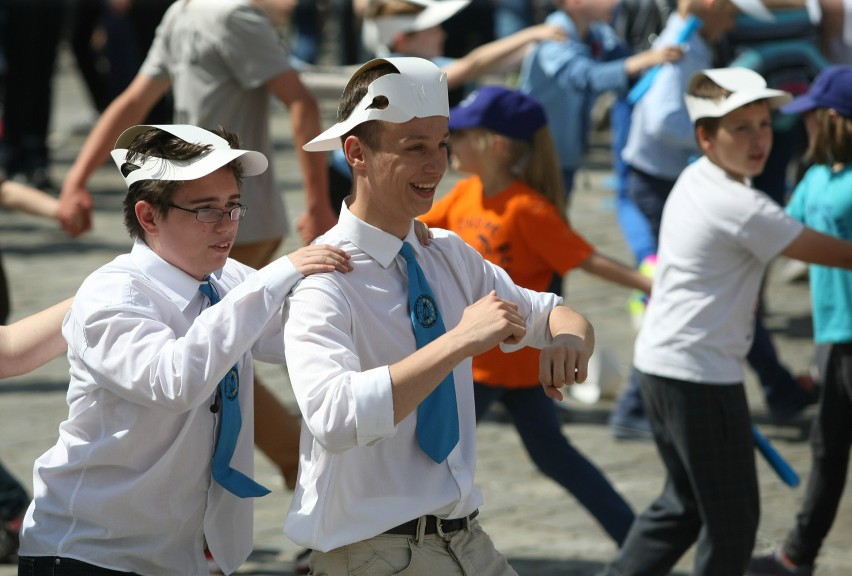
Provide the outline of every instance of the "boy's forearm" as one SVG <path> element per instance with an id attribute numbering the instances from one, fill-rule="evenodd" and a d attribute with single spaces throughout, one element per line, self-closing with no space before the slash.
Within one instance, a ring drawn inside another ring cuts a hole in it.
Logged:
<path id="1" fill-rule="evenodd" d="M 568 306 L 560 305 L 552 310 L 548 320 L 548 324 L 552 338 L 564 334 L 572 335 L 581 339 L 587 348 L 589 355 L 593 351 L 595 343 L 594 329 L 585 317 Z"/>
<path id="2" fill-rule="evenodd" d="M 594 253 L 579 266 L 588 273 L 593 274 L 611 282 L 617 283 L 623 286 L 639 290 L 650 294 L 652 282 L 651 279 L 641 274 L 636 270 L 627 266 L 604 255 L 598 253 Z"/>
<path id="3" fill-rule="evenodd" d="M 11 210 L 48 218 L 56 218 L 58 213 L 58 201 L 53 197 L 35 188 L 16 182 L 7 180 L 0 182 L 0 205 Z"/>

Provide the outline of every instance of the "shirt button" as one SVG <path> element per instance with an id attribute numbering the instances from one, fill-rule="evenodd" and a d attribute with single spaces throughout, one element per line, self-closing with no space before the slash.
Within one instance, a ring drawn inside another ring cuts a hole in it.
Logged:
<path id="1" fill-rule="evenodd" d="M 454 468 L 456 472 L 460 472 L 462 468 L 460 467 L 462 466 L 456 465 Z"/>

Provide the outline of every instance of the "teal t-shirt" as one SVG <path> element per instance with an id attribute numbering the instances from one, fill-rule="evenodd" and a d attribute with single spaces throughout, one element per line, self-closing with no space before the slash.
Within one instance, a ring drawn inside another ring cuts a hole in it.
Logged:
<path id="1" fill-rule="evenodd" d="M 816 231 L 847 240 L 852 240 L 852 166 L 835 173 L 827 165 L 816 165 L 809 169 L 796 189 L 787 207 L 787 213 Z M 822 344 L 852 342 L 852 271 L 817 265 L 810 265 L 810 280 L 815 343 Z"/>

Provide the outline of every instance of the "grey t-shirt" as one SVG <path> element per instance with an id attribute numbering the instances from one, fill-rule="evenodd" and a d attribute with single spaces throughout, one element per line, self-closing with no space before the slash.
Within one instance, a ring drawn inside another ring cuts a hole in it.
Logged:
<path id="1" fill-rule="evenodd" d="M 247 0 L 178 0 L 169 8 L 157 30 L 154 42 L 140 70 L 141 74 L 154 78 L 168 77 L 171 81 L 175 106 L 174 121 L 214 129 L 220 126 L 239 135 L 242 147 L 264 153 L 270 160 L 269 169 L 262 175 L 246 178 L 243 183 L 243 203 L 248 206 L 248 212 L 239 229 L 237 244 L 280 238 L 286 235 L 289 227 L 281 193 L 276 189 L 269 129 L 270 96 L 265 85 L 268 80 L 290 69 L 288 54 L 267 17 Z"/>

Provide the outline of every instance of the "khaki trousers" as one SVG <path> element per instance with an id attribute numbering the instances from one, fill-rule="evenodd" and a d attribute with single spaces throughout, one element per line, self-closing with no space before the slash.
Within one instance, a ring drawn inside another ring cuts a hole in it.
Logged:
<path id="1" fill-rule="evenodd" d="M 517 576 L 503 555 L 496 550 L 491 539 L 481 528 L 476 520 L 470 521 L 470 528 L 441 536 L 437 534 L 423 535 L 424 519 L 421 518 L 419 536 L 393 535 L 382 534 L 373 538 L 335 549 L 325 553 L 313 551 L 310 563 L 312 576 L 391 576 L 396 575 L 419 576 Z"/>

